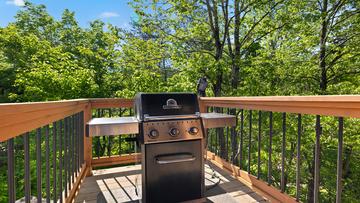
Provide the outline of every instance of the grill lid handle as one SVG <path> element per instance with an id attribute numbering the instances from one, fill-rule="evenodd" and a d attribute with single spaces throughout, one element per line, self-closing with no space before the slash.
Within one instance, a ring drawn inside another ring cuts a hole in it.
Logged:
<path id="1" fill-rule="evenodd" d="M 180 109 L 183 107 L 180 105 L 178 105 L 176 100 L 171 98 L 166 101 L 166 105 L 163 105 L 163 109 Z"/>

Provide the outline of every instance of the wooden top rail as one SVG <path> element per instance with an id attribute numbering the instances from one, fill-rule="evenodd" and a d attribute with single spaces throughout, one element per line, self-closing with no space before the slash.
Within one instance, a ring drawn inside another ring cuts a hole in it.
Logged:
<path id="1" fill-rule="evenodd" d="M 0 104 L 0 142 L 2 142 L 27 132 L 51 123 L 84 110 L 94 108 L 108 108 L 133 107 L 133 99 L 107 98 L 92 98 L 90 99 L 79 99 L 59 101 L 39 102 L 17 103 L 8 103 Z"/>
<path id="2" fill-rule="evenodd" d="M 78 99 L 76 100 L 44 102 L 15 103 L 5 104 L 0 104 L 0 142 L 2 142 L 22 134 L 53 122 L 68 116 L 72 115 L 81 111 L 85 109 L 89 104 L 88 99 Z"/>
<path id="3" fill-rule="evenodd" d="M 71 115 L 86 109 L 107 108 L 131 108 L 133 105 L 133 99 L 110 98 L 93 98 L 89 99 L 81 99 L 61 101 L 42 102 L 14 103 L 0 104 L 0 143 L 11 138 Z M 348 117 L 353 117 L 360 118 L 360 95 L 340 95 L 338 96 L 279 96 L 257 97 L 200 97 L 200 104 L 202 108 L 211 106 L 220 107 L 238 108 L 268 111 L 296 113 Z"/>
<path id="4" fill-rule="evenodd" d="M 215 107 L 240 108 L 252 110 L 256 110 L 280 112 L 296 113 L 318 115 L 360 118 L 360 95 L 339 95 L 335 96 L 276 96 L 254 97 L 200 97 L 200 104 L 203 108 L 212 106 Z"/>
<path id="5" fill-rule="evenodd" d="M 113 98 L 91 98 L 93 99 L 89 99 L 89 100 L 91 104 L 91 108 L 95 108 L 93 109 L 100 108 L 118 108 L 120 107 L 125 108 L 129 108 L 133 107 L 133 104 L 134 100 L 132 99 Z"/>

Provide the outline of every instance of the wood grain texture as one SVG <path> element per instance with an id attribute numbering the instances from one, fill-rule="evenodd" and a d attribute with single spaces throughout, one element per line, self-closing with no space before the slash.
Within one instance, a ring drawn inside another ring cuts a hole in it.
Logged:
<path id="1" fill-rule="evenodd" d="M 133 99 L 101 98 L 97 99 L 80 99 L 59 101 L 39 102 L 17 103 L 10 103 L 0 104 L 0 142 L 3 142 L 9 139 L 20 135 L 26 132 L 30 131 L 66 117 L 82 111 L 99 108 L 129 108 L 133 107 Z M 91 119 L 87 119 L 85 123 Z"/>
<path id="2" fill-rule="evenodd" d="M 84 135 L 83 133 L 84 141 L 84 160 L 87 166 L 88 166 L 88 170 L 86 176 L 91 176 L 92 174 L 92 168 L 91 164 L 92 156 L 92 137 L 90 137 L 86 136 L 86 123 L 91 120 L 92 116 L 91 109 L 91 104 L 89 103 L 84 110 L 84 119 L 83 117 L 84 123 L 83 129 Z"/>
<path id="3" fill-rule="evenodd" d="M 14 137 L 18 136 L 24 133 L 46 125 L 53 122 L 82 111 L 89 105 L 89 101 L 80 99 L 82 100 L 74 100 L 54 102 L 37 102 L 33 103 L 11 104 L 0 104 L 0 143 Z"/>
<path id="4" fill-rule="evenodd" d="M 136 153 L 134 154 L 125 154 L 121 156 L 102 157 L 98 159 L 92 159 L 91 161 L 91 165 L 92 167 L 109 166 L 115 165 L 126 164 L 135 163 L 136 161 L 134 160 L 139 160 L 141 159 L 141 155 L 140 153 Z"/>
<path id="5" fill-rule="evenodd" d="M 70 190 L 69 195 L 65 200 L 66 203 L 72 203 L 74 201 L 75 197 L 80 185 L 84 179 L 87 173 L 88 173 L 87 170 L 89 169 L 86 164 L 83 164 L 81 168 L 80 174 L 79 175 L 76 179 L 75 183 L 72 185 L 72 189 Z"/>
<path id="6" fill-rule="evenodd" d="M 134 100 L 132 99 L 114 98 L 91 98 L 89 100 L 91 104 L 93 109 L 102 108 L 132 108 L 133 106 Z"/>
<path id="7" fill-rule="evenodd" d="M 207 153 L 207 159 L 219 167 L 230 172 L 242 182 L 249 186 L 250 188 L 259 194 L 266 197 L 267 198 L 272 202 L 291 203 L 296 203 L 297 201 L 292 197 L 284 193 L 272 186 L 270 186 L 262 180 L 258 180 L 257 177 L 247 173 L 247 172 L 242 170 L 237 166 L 236 166 L 217 156 L 213 153 L 209 151 Z"/>
<path id="8" fill-rule="evenodd" d="M 104 169 L 94 170 L 94 175 L 91 177 L 86 177 L 85 181 L 82 183 L 78 194 L 75 200 L 76 203 L 91 202 L 96 202 L 100 195 L 102 199 L 108 202 L 138 202 L 141 196 L 141 165 L 129 165 L 125 166 Z M 205 197 L 201 199 L 186 201 L 187 203 L 202 202 L 237 203 L 238 202 L 242 203 L 246 202 L 250 203 L 261 202 L 267 202 L 267 199 L 253 191 L 252 189 L 242 183 L 228 172 L 211 163 L 207 162 L 205 165 L 205 185 L 209 186 L 207 191 L 205 193 Z M 138 187 L 138 195 L 134 192 L 137 185 Z M 211 187 L 215 182 L 220 182 L 216 185 Z M 216 176 L 213 175 L 215 171 Z"/>
<path id="9" fill-rule="evenodd" d="M 353 117 L 360 118 L 360 95 L 341 95 L 337 96 L 279 96 L 257 97 L 201 97 L 200 100 L 203 106 L 208 106 L 237 108 L 278 112 L 299 113 L 303 114 L 320 115 L 330 116 Z"/>
<path id="10" fill-rule="evenodd" d="M 280 96 L 258 97 L 203 97 L 199 98 L 200 107 L 202 112 L 206 112 L 206 107 L 213 106 L 239 108 L 257 110 L 280 112 L 296 113 L 333 116 L 350 117 L 360 118 L 360 95 L 339 95 L 337 96 Z M 117 108 L 124 107 L 129 108 L 133 107 L 133 99 L 109 98 L 95 98 L 93 99 L 82 99 L 63 101 L 41 102 L 18 103 L 4 104 L 0 104 L 0 142 L 2 142 L 26 132 L 30 131 L 83 110 L 90 104 L 92 109 L 101 108 Z"/>

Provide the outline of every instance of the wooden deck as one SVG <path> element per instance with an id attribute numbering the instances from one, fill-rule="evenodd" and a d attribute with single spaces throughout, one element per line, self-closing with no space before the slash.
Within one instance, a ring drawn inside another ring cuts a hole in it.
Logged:
<path id="1" fill-rule="evenodd" d="M 94 169 L 92 177 L 86 177 L 80 188 L 79 192 L 75 199 L 75 203 L 82 202 L 92 203 L 97 202 L 98 198 L 110 203 L 115 202 L 138 202 L 139 198 L 135 191 L 135 186 L 141 184 L 141 165 L 130 165 L 132 166 L 116 167 L 107 169 L 95 170 Z M 206 202 L 216 202 L 223 203 L 240 202 L 244 203 L 257 202 L 267 202 L 267 200 L 253 191 L 248 187 L 236 179 L 229 173 L 208 162 L 205 167 L 205 184 L 208 188 L 205 194 L 206 198 Z M 219 182 L 219 184 L 215 186 L 210 186 L 217 182 Z"/>

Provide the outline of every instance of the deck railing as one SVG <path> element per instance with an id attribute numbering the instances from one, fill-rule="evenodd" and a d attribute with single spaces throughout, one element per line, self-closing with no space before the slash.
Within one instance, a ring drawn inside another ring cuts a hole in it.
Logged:
<path id="1" fill-rule="evenodd" d="M 356 125 L 356 118 L 360 118 L 360 96 L 279 96 L 277 97 L 233 97 L 201 98 L 200 103 L 203 111 L 213 111 L 230 113 L 237 116 L 238 120 L 236 127 L 229 129 L 219 129 L 208 133 L 208 149 L 226 166 L 235 174 L 249 182 L 254 186 L 281 202 L 303 201 L 312 202 L 319 202 L 320 189 L 321 183 L 329 179 L 334 179 L 336 183 L 335 191 L 332 199 L 322 200 L 332 202 L 341 202 L 343 169 L 343 138 L 345 117 L 349 124 Z M 324 133 L 328 135 L 324 137 L 331 137 L 337 139 L 337 156 L 333 177 L 322 177 L 320 173 L 321 161 L 321 137 Z M 305 174 L 302 160 L 304 156 L 313 161 L 307 164 L 309 176 L 301 177 Z M 308 142 L 307 146 L 314 146 L 304 150 L 302 146 L 303 141 Z M 295 180 L 290 180 L 289 173 L 295 173 Z M 307 191 L 304 193 L 304 184 L 308 184 Z M 282 157 L 275 161 L 274 157 Z M 277 145 L 273 146 L 275 138 Z M 310 152 L 313 157 L 308 158 Z"/>
<path id="2" fill-rule="evenodd" d="M 236 175 L 239 179 L 248 183 L 254 190 L 267 196 L 270 200 L 283 202 L 308 201 L 318 202 L 319 198 L 321 157 L 320 152 L 322 134 L 329 133 L 329 129 L 323 129 L 322 124 L 326 122 L 336 130 L 338 142 L 338 153 L 336 174 L 336 202 L 341 202 L 342 184 L 342 165 L 344 121 L 353 122 L 353 118 L 360 118 L 360 96 L 315 96 L 311 97 L 240 97 L 200 98 L 201 111 L 219 111 L 236 115 L 238 119 L 238 126 L 231 128 L 208 130 L 208 158 Z M 0 104 L 0 146 L 6 147 L 7 161 L 3 161 L 7 166 L 7 182 L 8 199 L 3 201 L 14 202 L 17 198 L 25 197 L 26 202 L 30 201 L 31 196 L 36 196 L 40 203 L 43 198 L 47 201 L 72 202 L 83 178 L 87 175 L 91 175 L 91 167 L 101 167 L 134 162 L 139 155 L 133 140 L 134 135 L 122 136 L 89 138 L 84 136 L 85 128 L 85 123 L 93 117 L 107 117 L 132 115 L 133 100 L 125 99 L 80 99 L 67 101 L 12 104 Z M 301 149 L 302 141 L 314 141 L 314 152 L 310 169 L 310 179 L 302 172 L 303 166 L 302 157 L 313 149 Z M 304 191 L 305 178 L 312 181 L 313 188 L 311 196 Z M 296 176 L 295 181 L 291 180 L 289 174 L 294 172 Z M 295 168 L 291 166 L 294 160 Z M 276 157 L 282 157 L 278 161 Z M 23 153 L 23 157 L 18 156 Z"/>
<path id="3" fill-rule="evenodd" d="M 34 195 L 38 202 L 47 201 L 62 202 L 64 201 L 69 202 L 75 196 L 75 192 L 87 170 L 87 165 L 85 161 L 88 149 L 86 144 L 87 140 L 84 136 L 84 124 L 88 118 L 88 114 L 90 105 L 87 99 L 53 102 L 45 102 L 13 104 L 0 104 L 0 144 L 4 146 L 2 142 L 6 142 L 7 152 L 7 178 L 8 202 L 14 202 L 19 198 L 24 197 L 24 202 L 29 202 Z M 15 194 L 17 190 L 20 194 Z M 2 199 L 1 202 L 6 201 Z"/>

